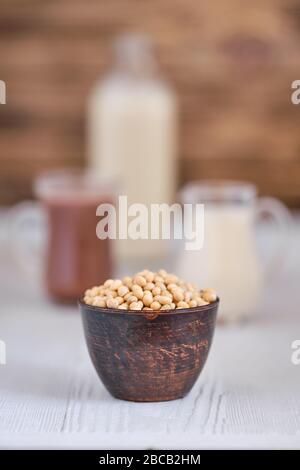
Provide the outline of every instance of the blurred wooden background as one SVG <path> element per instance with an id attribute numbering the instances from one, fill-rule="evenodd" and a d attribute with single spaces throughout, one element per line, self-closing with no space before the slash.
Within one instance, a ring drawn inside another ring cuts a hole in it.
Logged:
<path id="1" fill-rule="evenodd" d="M 7 87 L 7 104 L 0 107 L 0 203 L 8 204 L 30 196 L 32 178 L 42 169 L 68 165 L 83 165 L 85 150 L 85 103 L 91 87 L 108 65 L 111 40 L 119 33 L 133 31 L 151 34 L 157 46 L 162 69 L 177 91 L 180 104 L 180 184 L 190 179 L 205 177 L 219 177 L 248 179 L 258 183 L 261 193 L 279 196 L 292 206 L 300 205 L 300 106 L 291 105 L 291 81 L 300 78 L 300 1 L 292 0 L 228 0 L 224 1 L 166 0 L 0 0 L 0 79 L 5 80 Z"/>

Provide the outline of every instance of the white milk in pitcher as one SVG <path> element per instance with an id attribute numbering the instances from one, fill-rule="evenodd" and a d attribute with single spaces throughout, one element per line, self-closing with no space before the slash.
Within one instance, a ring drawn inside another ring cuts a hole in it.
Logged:
<path id="1" fill-rule="evenodd" d="M 204 247 L 198 251 L 182 251 L 179 257 L 178 274 L 183 277 L 202 286 L 216 288 L 221 300 L 219 318 L 226 320 L 235 320 L 239 317 L 244 317 L 254 313 L 262 286 L 263 277 L 261 264 L 258 256 L 254 230 L 254 211 L 252 205 L 211 203 L 205 204 L 204 231 Z"/>

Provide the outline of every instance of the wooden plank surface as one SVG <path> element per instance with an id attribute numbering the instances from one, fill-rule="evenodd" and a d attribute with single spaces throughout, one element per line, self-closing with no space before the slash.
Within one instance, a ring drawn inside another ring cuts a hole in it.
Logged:
<path id="1" fill-rule="evenodd" d="M 253 321 L 240 325 L 218 326 L 207 364 L 197 383 L 186 398 L 172 402 L 140 404 L 120 401 L 112 398 L 100 382 L 92 366 L 85 346 L 80 318 L 76 308 L 59 306 L 46 301 L 41 290 L 36 287 L 35 283 L 16 271 L 7 249 L 0 251 L 0 293 L 1 297 L 0 338 L 7 345 L 7 364 L 0 367 L 0 448 L 28 447 L 75 448 L 231 448 L 241 447 L 270 448 L 300 448 L 300 367 L 291 363 L 291 342 L 299 338 L 299 290 L 298 286 L 300 259 L 299 251 L 294 251 L 287 270 L 265 289 L 263 300 Z M 276 240 L 271 228 L 267 238 L 269 246 Z M 119 275 L 131 271 L 127 264 L 119 267 Z M 300 226 L 299 220 L 292 244 L 299 240 Z"/>

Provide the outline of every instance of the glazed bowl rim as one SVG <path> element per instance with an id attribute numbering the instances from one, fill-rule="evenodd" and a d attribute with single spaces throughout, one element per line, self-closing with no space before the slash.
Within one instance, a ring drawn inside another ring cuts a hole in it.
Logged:
<path id="1" fill-rule="evenodd" d="M 156 318 L 159 316 L 164 316 L 177 315 L 189 313 L 201 313 L 214 308 L 217 308 L 220 300 L 219 297 L 214 301 L 206 305 L 194 307 L 177 309 L 169 310 L 159 310 L 155 311 L 141 310 L 123 310 L 111 308 L 106 308 L 90 305 L 85 303 L 82 297 L 78 299 L 78 305 L 84 309 L 86 309 L 101 313 L 110 314 L 118 314 L 122 316 L 137 316 L 150 317 L 154 316 Z"/>

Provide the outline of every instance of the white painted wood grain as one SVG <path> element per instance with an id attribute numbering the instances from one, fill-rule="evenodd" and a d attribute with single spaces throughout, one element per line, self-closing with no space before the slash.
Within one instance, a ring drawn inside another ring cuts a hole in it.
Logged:
<path id="1" fill-rule="evenodd" d="M 21 283 L 18 289 L 13 288 L 16 271 L 7 269 L 1 279 L 0 339 L 7 343 L 7 366 L 0 366 L 0 448 L 26 447 L 77 448 L 146 448 L 196 448 L 273 447 L 300 448 L 300 367 L 291 364 L 291 342 L 300 337 L 299 304 L 300 253 L 296 252 L 288 272 L 270 287 L 255 321 L 243 325 L 222 327 L 218 326 L 208 361 L 202 375 L 189 395 L 184 399 L 171 402 L 138 404 L 116 400 L 109 395 L 99 380 L 90 362 L 84 342 L 80 318 L 76 308 L 63 308 L 45 301 L 44 296 L 28 284 Z M 282 298 L 283 285 L 288 293 L 287 298 Z M 0 261 L 3 267 L 6 255 L 2 253 Z"/>

